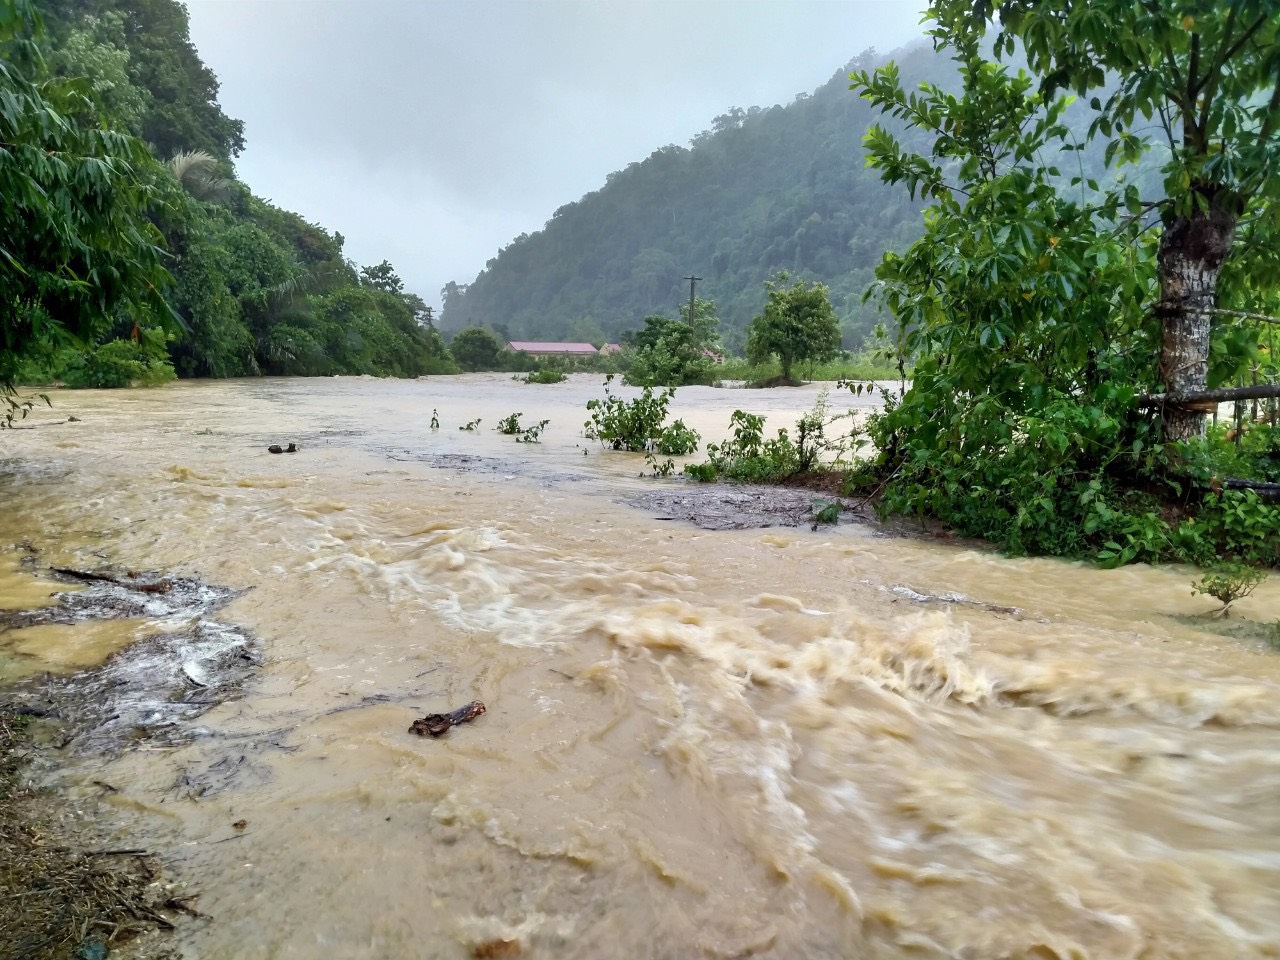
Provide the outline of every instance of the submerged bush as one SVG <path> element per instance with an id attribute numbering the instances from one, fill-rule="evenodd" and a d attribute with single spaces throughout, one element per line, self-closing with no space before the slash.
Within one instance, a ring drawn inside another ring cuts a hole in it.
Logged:
<path id="1" fill-rule="evenodd" d="M 775 437 L 766 438 L 764 434 L 765 417 L 736 410 L 731 417 L 732 438 L 720 444 L 707 444 L 708 459 L 705 463 L 686 465 L 685 472 L 696 479 L 707 482 L 723 478 L 749 482 L 777 482 L 802 474 L 843 470 L 850 466 L 853 455 L 866 443 L 856 426 L 842 432 L 841 421 L 852 419 L 852 412 L 831 414 L 825 389 L 819 396 L 813 409 L 797 420 L 794 439 L 786 428 L 779 429 Z"/>
<path id="2" fill-rule="evenodd" d="M 695 451 L 700 441 L 699 434 L 680 420 L 666 425 L 669 402 L 675 394 L 674 388 L 666 388 L 655 394 L 653 387 L 644 387 L 640 397 L 627 401 L 611 391 L 612 374 L 605 379 L 605 398 L 588 400 L 587 409 L 592 416 L 584 424 L 584 435 L 616 450 L 656 452 L 672 456 L 686 455 Z"/>

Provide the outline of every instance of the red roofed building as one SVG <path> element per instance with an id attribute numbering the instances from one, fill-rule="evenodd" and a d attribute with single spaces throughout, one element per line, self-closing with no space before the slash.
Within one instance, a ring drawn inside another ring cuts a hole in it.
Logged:
<path id="1" fill-rule="evenodd" d="M 592 357 L 598 354 L 597 349 L 589 343 L 556 342 L 512 341 L 507 345 L 513 351 L 522 352 L 535 357 Z"/>

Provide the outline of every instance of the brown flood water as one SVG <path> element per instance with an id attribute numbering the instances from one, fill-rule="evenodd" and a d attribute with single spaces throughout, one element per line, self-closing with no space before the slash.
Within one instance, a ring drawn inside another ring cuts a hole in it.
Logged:
<path id="1" fill-rule="evenodd" d="M 953 543 L 887 538 L 862 525 L 711 532 L 648 515 L 623 501 L 672 480 L 639 480 L 640 456 L 605 452 L 579 436 L 598 377 L 541 387 L 478 375 L 407 383 L 361 379 L 186 383 L 151 391 L 60 393 L 34 429 L 0 434 L 0 605 L 23 607 L 52 589 L 18 569 L 16 542 L 30 540 L 44 563 L 160 570 L 251 590 L 217 615 L 260 636 L 264 663 L 242 697 L 205 714 L 188 745 L 81 761 L 74 775 L 109 782 L 143 844 L 198 890 L 206 920 L 183 920 L 176 939 L 188 958 L 761 958 L 1280 958 L 1280 653 L 1172 618 L 1211 610 L 1186 569 L 1101 570 L 1048 560 L 1009 560 Z M 145 625 L 98 624 L 0 633 L 0 674 L 73 669 L 124 645 Z M 770 414 L 768 429 L 791 425 L 818 392 L 689 389 L 679 391 L 673 412 L 717 440 L 735 407 Z M 489 712 L 437 741 L 407 734 L 412 719 L 480 698 Z M 539 445 L 518 445 L 491 428 L 510 411 L 552 421 Z M 1257 621 L 1280 617 L 1280 582 L 1272 579 L 1234 613 Z M 1021 612 L 913 601 L 912 595 L 959 595 Z M 274 457 L 265 446 L 293 440 L 301 453 Z"/>

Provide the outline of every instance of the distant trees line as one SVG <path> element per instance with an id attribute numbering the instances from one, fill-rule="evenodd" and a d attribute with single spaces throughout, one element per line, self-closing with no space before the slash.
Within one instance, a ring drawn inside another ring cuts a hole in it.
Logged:
<path id="1" fill-rule="evenodd" d="M 639 386 L 674 386 L 713 383 L 723 379 L 738 379 L 726 375 L 725 352 L 714 302 L 699 297 L 682 315 L 651 314 L 640 329 L 625 331 L 621 336 L 622 351 L 581 357 L 536 357 L 506 348 L 506 340 L 485 327 L 469 327 L 455 334 L 449 346 L 456 362 L 464 370 L 503 370 L 524 371 L 572 369 L 624 374 L 626 382 Z M 799 383 L 794 374 L 797 365 L 830 362 L 840 354 L 840 326 L 824 286 L 790 278 L 784 273 L 766 283 L 764 307 L 747 328 L 746 361 L 757 366 L 776 365 L 777 376 L 759 378 L 771 385 Z M 894 373 L 882 357 L 879 373 L 886 378 Z M 733 366 L 735 373 L 745 369 L 741 362 Z"/>

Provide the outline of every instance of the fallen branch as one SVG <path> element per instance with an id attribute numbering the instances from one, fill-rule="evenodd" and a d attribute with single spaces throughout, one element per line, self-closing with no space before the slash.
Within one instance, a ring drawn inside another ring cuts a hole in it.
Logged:
<path id="1" fill-rule="evenodd" d="M 423 736 L 439 737 L 448 731 L 452 726 L 472 720 L 486 712 L 486 708 L 482 701 L 475 700 L 447 714 L 431 714 L 414 721 L 408 731 Z"/>
<path id="2" fill-rule="evenodd" d="M 70 578 L 88 582 L 102 582 L 145 593 L 165 593 L 171 589 L 172 583 L 168 580 L 162 580 L 155 582 L 147 582 L 134 579 L 123 579 L 114 575 L 61 567 L 50 567 L 51 572 Z"/>
<path id="3" fill-rule="evenodd" d="M 1217 403 L 1233 400 L 1263 399 L 1280 397 L 1280 384 L 1263 384 L 1254 386 L 1234 387 L 1190 392 L 1182 394 L 1142 394 L 1137 398 L 1139 407 L 1154 407 L 1166 405 L 1188 408 L 1202 408 L 1206 403 L 1211 410 Z"/>
<path id="4" fill-rule="evenodd" d="M 1211 481 L 1211 487 L 1217 492 L 1223 489 L 1252 490 L 1258 495 L 1260 499 L 1280 501 L 1280 483 L 1267 482 L 1228 478 L 1217 481 Z"/>
<path id="5" fill-rule="evenodd" d="M 920 593 L 909 587 L 898 585 L 889 588 L 892 593 L 909 600 L 920 603 L 940 603 L 973 606 L 990 612 L 1004 614 L 1020 618 L 1022 612 L 1020 608 L 1002 605 L 976 600 L 957 594 L 929 595 Z"/>

